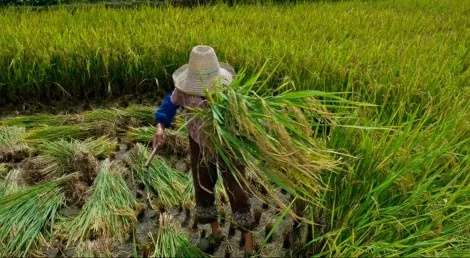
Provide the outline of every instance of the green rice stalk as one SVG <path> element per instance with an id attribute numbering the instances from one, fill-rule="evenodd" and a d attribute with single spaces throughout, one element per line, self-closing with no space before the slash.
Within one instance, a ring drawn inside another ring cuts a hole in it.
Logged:
<path id="1" fill-rule="evenodd" d="M 16 126 L 9 126 L 7 127 L 0 127 L 0 161 L 10 161 L 29 156 L 29 149 L 26 144 L 22 142 L 21 137 L 22 134 L 25 133 L 25 128 Z"/>
<path id="2" fill-rule="evenodd" d="M 124 168 L 120 167 L 114 162 L 107 159 L 101 164 L 98 175 L 93 184 L 92 189 L 92 195 L 80 213 L 67 225 L 68 237 L 67 247 L 73 243 L 78 243 L 77 255 L 82 255 L 87 249 L 85 243 L 89 238 L 98 239 L 102 239 L 108 243 L 123 242 L 127 240 L 132 229 L 132 224 L 137 221 L 133 209 L 137 205 L 137 201 L 127 186 L 123 178 Z M 110 246 L 105 246 L 104 250 Z"/>
<path id="3" fill-rule="evenodd" d="M 3 247 L 0 251 L 0 256 L 27 256 L 36 245 L 43 234 L 47 234 L 49 228 L 51 228 L 55 221 L 59 207 L 63 204 L 65 198 L 62 189 L 62 185 L 71 178 L 69 177 L 63 177 L 59 179 L 51 182 L 20 190 L 14 193 L 4 196 L 0 200 L 0 242 Z"/>
<path id="4" fill-rule="evenodd" d="M 142 181 L 145 185 L 149 193 L 150 192 L 157 193 L 158 201 L 164 205 L 179 205 L 185 202 L 191 198 L 191 194 L 188 190 L 192 184 L 189 176 L 173 168 L 162 158 L 158 156 L 155 156 L 150 165 L 149 173 L 147 172 L 144 166 L 147 159 L 150 153 L 142 144 L 137 144 L 134 151 L 131 156 L 133 161 L 131 166 L 134 177 Z"/>
<path id="5" fill-rule="evenodd" d="M 4 180 L 6 176 L 7 175 L 9 170 L 7 166 L 4 164 L 0 164 L 0 180 Z"/>
<path id="6" fill-rule="evenodd" d="M 61 139 L 54 141 L 39 141 L 36 147 L 37 152 L 42 155 L 48 155 L 57 158 L 61 163 L 65 163 L 76 153 L 81 151 L 86 152 L 92 154 L 96 158 L 108 158 L 110 154 L 116 150 L 117 145 L 110 141 L 109 137 L 104 136 L 95 139 L 91 138 L 86 139 L 82 141 L 73 139 L 69 141 Z"/>
<path id="7" fill-rule="evenodd" d="M 230 86 L 222 88 L 212 95 L 206 94 L 211 108 L 193 112 L 205 120 L 206 139 L 210 140 L 215 150 L 211 155 L 218 154 L 229 167 L 230 171 L 240 180 L 248 181 L 235 169 L 234 160 L 247 166 L 248 177 L 259 184 L 268 191 L 269 198 L 258 193 L 259 197 L 269 202 L 275 201 L 281 208 L 285 206 L 273 186 L 281 187 L 293 196 L 298 197 L 312 203 L 317 203 L 314 197 L 326 189 L 320 178 L 321 173 L 327 171 L 336 171 L 339 164 L 335 151 L 330 150 L 312 137 L 313 133 L 310 121 L 316 118 L 327 118 L 334 121 L 335 116 L 324 107 L 324 102 L 317 99 L 330 100 L 330 107 L 340 107 L 345 105 L 356 104 L 338 97 L 334 94 L 315 91 L 301 91 L 293 92 L 286 90 L 287 82 L 276 89 L 270 89 L 264 84 L 259 84 L 258 80 L 259 74 L 245 81 L 244 74 L 242 70 Z M 248 184 L 252 190 L 257 191 Z"/>
<path id="8" fill-rule="evenodd" d="M 7 175 L 5 179 L 0 185 L 0 196 L 12 194 L 18 191 L 23 188 L 24 188 L 24 185 L 22 181 L 21 176 L 22 171 L 18 169 L 12 169 Z"/>
<path id="9" fill-rule="evenodd" d="M 151 106 L 139 105 L 131 105 L 124 110 L 127 114 L 143 124 L 152 125 L 154 124 L 154 118 L 153 114 L 155 110 L 155 107 Z"/>
<path id="10" fill-rule="evenodd" d="M 85 122 L 105 121 L 114 122 L 120 116 L 124 115 L 126 113 L 121 110 L 117 109 L 93 109 L 95 110 L 88 111 L 82 114 Z"/>
<path id="11" fill-rule="evenodd" d="M 60 139 L 85 139 L 90 136 L 93 127 L 89 125 L 66 125 L 62 126 L 48 126 L 37 128 L 32 129 L 26 132 L 22 136 L 23 140 L 28 143 L 38 143 L 42 141 L 52 141 Z"/>
<path id="12" fill-rule="evenodd" d="M 203 252 L 199 249 L 193 244 L 188 236 L 183 232 L 178 223 L 174 220 L 173 216 L 166 213 L 164 213 L 159 216 L 159 226 L 158 231 L 155 237 L 150 233 L 149 234 L 150 237 L 154 246 L 154 251 L 151 257 L 208 257 L 208 255 Z"/>
<path id="13" fill-rule="evenodd" d="M 164 146 L 162 146 L 162 151 L 169 153 L 182 154 L 186 154 L 189 152 L 189 148 L 188 133 L 184 132 L 167 129 L 165 132 L 167 137 Z M 146 144 L 151 143 L 153 139 L 155 132 L 155 127 L 149 126 L 144 127 L 140 127 L 136 128 L 131 127 L 126 133 L 126 138 L 130 141 L 137 141 Z"/>
<path id="14" fill-rule="evenodd" d="M 49 114 L 38 114 L 31 116 L 21 116 L 9 118 L 4 119 L 0 121 L 0 124 L 6 126 L 19 126 L 28 128 L 32 128 L 42 126 L 61 125 L 68 122 L 66 121 L 68 120 L 67 116 L 61 115 L 56 116 Z"/>

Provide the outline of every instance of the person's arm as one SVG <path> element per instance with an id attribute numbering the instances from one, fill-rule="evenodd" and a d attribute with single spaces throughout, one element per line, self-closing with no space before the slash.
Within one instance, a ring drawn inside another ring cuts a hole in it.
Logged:
<path id="1" fill-rule="evenodd" d="M 155 119 L 155 123 L 156 129 L 153 141 L 153 148 L 158 147 L 164 143 L 166 137 L 165 136 L 164 130 L 166 127 L 170 127 L 173 120 L 176 114 L 177 110 L 180 106 L 173 103 L 171 100 L 172 93 L 168 93 L 159 108 L 154 112 Z"/>
<path id="2" fill-rule="evenodd" d="M 159 108 L 155 111 L 154 116 L 155 114 L 155 125 L 159 124 L 159 123 L 165 126 L 166 127 L 170 127 L 173 120 L 176 114 L 177 109 L 181 106 L 175 104 L 171 101 L 171 97 L 173 93 L 168 93 L 170 94 L 167 94 Z"/>

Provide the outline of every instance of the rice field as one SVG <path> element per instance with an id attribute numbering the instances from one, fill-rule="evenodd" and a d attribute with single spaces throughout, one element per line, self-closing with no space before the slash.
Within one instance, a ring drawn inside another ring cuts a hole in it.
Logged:
<path id="1" fill-rule="evenodd" d="M 73 12 L 61 8 L 42 12 L 9 8 L 0 9 L 0 105 L 9 114 L 0 120 L 0 256 L 203 256 L 193 245 L 210 228 L 194 226 L 193 211 L 194 200 L 189 169 L 187 132 L 181 115 L 176 118 L 175 127 L 168 130 L 168 141 L 152 164 L 150 174 L 143 168 L 153 133 L 153 113 L 163 95 L 172 88 L 171 72 L 186 61 L 192 45 L 209 44 L 215 48 L 220 60 L 231 64 L 245 76 L 234 84 L 238 89 L 211 102 L 225 112 L 206 114 L 216 121 L 238 121 L 247 126 L 234 128 L 233 124 L 214 123 L 218 130 L 214 137 L 226 135 L 220 147 L 245 146 L 246 141 L 229 137 L 239 130 L 253 134 L 248 140 L 257 144 L 233 154 L 249 163 L 255 155 L 271 155 L 270 164 L 250 163 L 251 179 L 263 178 L 252 186 L 269 190 L 252 198 L 257 225 L 255 235 L 261 256 L 470 256 L 470 2 L 454 0 L 384 0 L 380 1 L 356 1 L 228 6 L 224 5 L 204 6 L 191 9 L 174 7 L 157 8 L 141 7 L 134 9 L 78 8 Z M 21 103 L 41 102 L 47 104 L 112 99 L 128 94 L 135 96 L 150 92 L 152 105 L 133 104 L 123 107 L 93 109 L 75 113 L 18 115 L 13 112 Z M 229 237 L 214 256 L 242 255 L 240 235 L 234 231 L 223 185 L 218 185 L 217 190 L 224 230 Z M 323 169 L 313 171 L 315 178 L 301 174 L 306 156 Z M 270 175 L 281 176 L 283 168 L 295 181 L 294 186 L 279 181 L 269 186 Z M 250 104 L 236 114 L 221 98 Z M 285 93 L 289 89 L 302 90 L 312 98 L 310 102 L 301 102 L 295 92 Z M 282 155 L 302 145 L 306 147 L 291 160 Z M 318 118 L 317 114 L 331 122 L 326 130 Z M 256 104 L 261 98 L 270 107 L 261 110 Z M 267 124 L 270 132 L 279 138 L 265 140 Z M 287 140 L 281 148 L 275 148 L 278 139 Z M 285 107 L 285 103 L 295 104 L 299 109 Z M 272 118 L 258 122 L 269 112 Z M 182 245 L 188 253 L 177 253 Z M 285 131 L 278 125 L 290 124 Z M 259 95 L 248 95 L 255 88 Z"/>

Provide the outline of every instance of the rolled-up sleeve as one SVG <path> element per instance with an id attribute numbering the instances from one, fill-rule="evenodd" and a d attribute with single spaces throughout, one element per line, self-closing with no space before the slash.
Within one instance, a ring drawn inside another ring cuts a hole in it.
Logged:
<path id="1" fill-rule="evenodd" d="M 173 120 L 176 114 L 177 109 L 181 106 L 176 102 L 171 101 L 173 100 L 172 96 L 174 92 L 166 95 L 166 96 L 159 108 L 155 111 L 154 116 L 155 114 L 155 124 L 161 123 L 162 124 L 166 127 L 170 127 Z"/>

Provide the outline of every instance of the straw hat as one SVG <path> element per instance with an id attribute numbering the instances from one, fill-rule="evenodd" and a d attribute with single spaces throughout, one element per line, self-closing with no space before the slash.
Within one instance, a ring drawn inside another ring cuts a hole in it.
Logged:
<path id="1" fill-rule="evenodd" d="M 207 90 L 212 91 L 215 85 L 220 84 L 230 85 L 236 75 L 233 67 L 227 64 L 219 63 L 217 57 L 213 48 L 209 46 L 200 45 L 193 48 L 190 54 L 189 63 L 182 66 L 175 71 L 172 76 L 174 81 L 175 87 L 179 90 L 187 94 L 198 96 L 205 96 L 204 88 L 207 88 Z"/>

